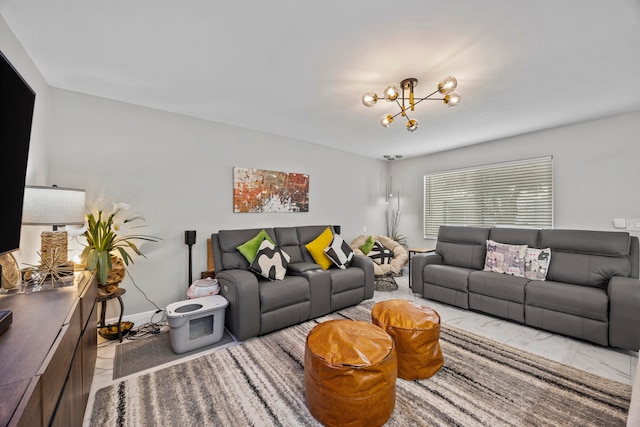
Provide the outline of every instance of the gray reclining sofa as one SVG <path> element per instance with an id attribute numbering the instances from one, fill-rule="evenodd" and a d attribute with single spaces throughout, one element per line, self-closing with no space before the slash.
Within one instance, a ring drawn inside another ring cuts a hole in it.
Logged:
<path id="1" fill-rule="evenodd" d="M 221 230 L 211 237 L 212 253 L 220 292 L 229 302 L 225 317 L 225 326 L 239 341 L 261 335 L 336 311 L 359 303 L 374 296 L 374 276 L 372 259 L 364 256 L 355 256 L 347 269 L 341 269 L 334 266 L 322 271 L 320 265 L 316 264 L 305 245 L 312 241 L 326 229 L 327 225 L 273 228 L 264 228 L 268 235 L 291 257 L 284 280 L 269 281 L 252 272 L 248 260 L 236 249 L 263 229 Z"/>
<path id="2" fill-rule="evenodd" d="M 435 253 L 415 255 L 412 259 L 412 291 L 428 299 L 489 314 L 542 329 L 609 346 L 635 351 L 640 350 L 640 294 L 638 238 L 625 232 L 566 230 L 547 230 L 442 226 L 439 230 Z M 487 240 L 514 245 L 527 245 L 531 248 L 551 248 L 551 253 L 546 280 L 536 280 L 484 270 Z"/>

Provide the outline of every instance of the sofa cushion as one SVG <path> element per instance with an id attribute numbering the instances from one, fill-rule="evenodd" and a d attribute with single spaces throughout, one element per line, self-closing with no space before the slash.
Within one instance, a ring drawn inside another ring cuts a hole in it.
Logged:
<path id="1" fill-rule="evenodd" d="M 518 245 L 526 245 L 529 247 L 538 247 L 539 231 L 538 229 L 512 228 L 495 227 L 490 229 L 489 235 L 489 239 L 499 242 Z"/>
<path id="2" fill-rule="evenodd" d="M 384 246 L 381 242 L 375 241 L 373 246 L 367 255 L 370 258 L 376 263 L 380 265 L 385 264 L 389 264 L 393 256 L 393 252 L 389 249 Z"/>
<path id="3" fill-rule="evenodd" d="M 551 249 L 549 248 L 542 249 L 532 248 L 527 248 L 525 258 L 525 277 L 532 280 L 545 280 L 547 275 L 551 257 Z"/>
<path id="4" fill-rule="evenodd" d="M 604 256 L 580 254 L 564 252 L 552 249 L 553 255 L 549 267 L 549 271 L 547 275 L 547 280 L 555 281 L 602 288 L 606 288 L 609 280 L 612 276 L 617 276 L 628 277 L 631 269 L 629 260 L 625 256 L 620 258 Z"/>
<path id="5" fill-rule="evenodd" d="M 513 245 L 496 242 L 492 240 L 487 240 L 486 245 L 486 256 L 485 260 L 484 271 L 507 274 L 524 277 L 524 260 L 526 253 L 527 245 Z"/>
<path id="6" fill-rule="evenodd" d="M 328 258 L 337 266 L 342 269 L 344 269 L 348 266 L 352 259 L 354 255 L 353 251 L 340 235 L 336 234 L 333 238 L 329 246 L 324 250 Z"/>
<path id="7" fill-rule="evenodd" d="M 469 274 L 476 270 L 465 268 L 446 265 L 429 264 L 424 266 L 423 275 L 425 279 L 425 283 L 428 283 L 456 290 L 466 292 L 468 291 L 468 280 Z"/>
<path id="8" fill-rule="evenodd" d="M 304 260 L 300 247 L 301 243 L 298 238 L 298 235 L 295 227 L 279 227 L 274 229 L 277 244 L 291 257 L 291 263 L 303 262 Z"/>
<path id="9" fill-rule="evenodd" d="M 630 237 L 628 233 L 624 232 L 591 231 L 579 230 L 568 230 L 550 229 L 548 230 L 540 230 L 540 239 L 538 247 L 542 248 L 549 247 L 553 250 L 559 250 L 578 253 L 618 257 L 627 256 L 629 252 L 630 244 Z"/>
<path id="10" fill-rule="evenodd" d="M 475 293 L 503 300 L 524 304 L 525 300 L 525 286 L 530 280 L 522 277 L 482 271 L 474 271 L 470 273 L 468 280 L 468 288 L 469 292 Z"/>
<path id="11" fill-rule="evenodd" d="M 442 256 L 444 264 L 471 269 L 482 270 L 485 262 L 486 246 L 486 241 L 490 232 L 488 228 L 453 226 L 440 226 L 436 248 L 436 253 Z"/>
<path id="12" fill-rule="evenodd" d="M 328 226 L 324 231 L 313 240 L 307 244 L 305 246 L 313 258 L 313 260 L 325 270 L 331 266 L 332 262 L 327 256 L 324 250 L 329 246 L 333 238 L 333 235 L 330 228 Z"/>
<path id="13" fill-rule="evenodd" d="M 273 240 L 267 233 L 263 228 L 253 237 L 242 244 L 237 246 L 238 251 L 246 258 L 249 263 L 252 263 L 256 255 L 260 248 L 260 246 L 265 239 L 269 241 L 272 244 L 276 244 Z"/>
<path id="14" fill-rule="evenodd" d="M 605 290 L 592 287 L 582 286 L 576 286 L 572 284 L 549 281 L 544 282 L 540 281 L 530 281 L 526 287 L 526 292 L 525 305 L 532 306 L 550 310 L 605 322 L 608 322 L 608 309 L 609 299 Z"/>
<path id="15" fill-rule="evenodd" d="M 279 281 L 270 281 L 264 280 L 259 283 L 260 307 L 260 311 L 263 313 L 290 306 L 301 302 L 310 301 L 310 292 L 308 280 L 301 276 L 294 276 L 290 275 Z"/>
<path id="16" fill-rule="evenodd" d="M 283 280 L 285 276 L 290 256 L 265 238 L 262 242 L 254 259 L 251 264 L 250 269 L 260 275 L 270 280 Z"/>
<path id="17" fill-rule="evenodd" d="M 364 293 L 363 283 L 364 285 L 365 275 L 363 269 L 351 267 L 343 270 L 341 269 L 330 269 L 331 279 L 331 294 L 334 295 L 350 290 L 362 288 Z"/>
<path id="18" fill-rule="evenodd" d="M 596 287 L 605 288 L 611 276 L 619 276 L 628 277 L 631 273 L 631 263 L 628 255 L 631 244 L 629 234 L 625 232 L 616 232 L 573 230 L 540 230 L 540 247 L 550 247 L 553 253 L 546 280 Z"/>

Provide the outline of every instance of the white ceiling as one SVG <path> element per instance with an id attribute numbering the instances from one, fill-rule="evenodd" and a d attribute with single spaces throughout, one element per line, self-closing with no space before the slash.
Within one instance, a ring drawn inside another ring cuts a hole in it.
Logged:
<path id="1" fill-rule="evenodd" d="M 0 0 L 0 12 L 48 83 L 57 87 L 324 145 L 375 158 L 391 153 L 410 157 L 544 129 L 640 110 L 640 0 L 450 0 L 410 0 L 399 2 L 376 0 L 246 0 L 226 1 L 200 0 Z M 369 90 L 380 93 L 387 84 L 408 77 L 419 78 L 418 97 L 433 92 L 439 80 L 448 75 L 455 75 L 463 102 L 452 110 L 437 102 L 425 102 L 417 106 L 414 117 L 420 121 L 420 129 L 409 134 L 400 120 L 387 130 L 379 125 L 381 115 L 398 111 L 394 105 L 383 102 L 369 109 L 361 104 L 361 95 Z"/>

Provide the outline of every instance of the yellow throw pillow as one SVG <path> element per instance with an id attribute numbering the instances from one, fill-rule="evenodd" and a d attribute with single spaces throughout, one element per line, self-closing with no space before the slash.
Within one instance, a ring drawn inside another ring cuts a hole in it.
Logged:
<path id="1" fill-rule="evenodd" d="M 333 234 L 328 226 L 317 238 L 305 245 L 305 246 L 312 256 L 315 262 L 320 265 L 323 270 L 327 269 L 331 266 L 332 262 L 327 256 L 324 251 L 331 243 L 333 239 Z"/>

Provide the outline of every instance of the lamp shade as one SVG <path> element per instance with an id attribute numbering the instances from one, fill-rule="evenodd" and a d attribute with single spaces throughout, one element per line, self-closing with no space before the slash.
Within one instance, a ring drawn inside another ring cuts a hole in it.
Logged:
<path id="1" fill-rule="evenodd" d="M 54 186 L 50 187 L 42 186 L 25 186 L 23 209 L 22 224 L 27 225 L 84 225 L 85 209 L 85 190 L 59 187 Z"/>

